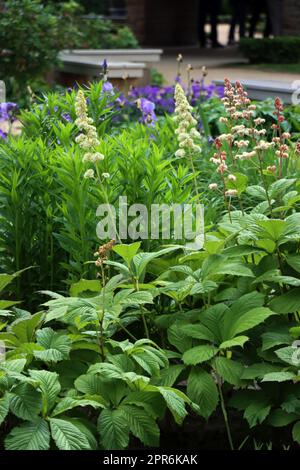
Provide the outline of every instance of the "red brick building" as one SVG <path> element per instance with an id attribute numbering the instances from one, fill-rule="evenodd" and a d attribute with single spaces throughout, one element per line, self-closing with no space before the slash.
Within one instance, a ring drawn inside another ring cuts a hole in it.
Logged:
<path id="1" fill-rule="evenodd" d="M 126 0 L 128 16 L 128 22 L 136 34 L 141 44 L 149 46 L 195 45 L 197 42 L 197 14 L 198 0 Z M 283 0 L 283 15 L 282 20 L 283 34 L 288 35 L 300 35 L 300 0 Z"/>

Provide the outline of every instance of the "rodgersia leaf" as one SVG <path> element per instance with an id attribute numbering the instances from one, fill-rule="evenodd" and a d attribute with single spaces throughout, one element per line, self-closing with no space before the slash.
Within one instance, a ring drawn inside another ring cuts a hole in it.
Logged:
<path id="1" fill-rule="evenodd" d="M 77 427 L 72 423 L 63 419 L 54 418 L 50 418 L 50 423 L 51 433 L 54 440 L 57 446 L 61 450 L 90 450 L 90 444 L 85 434 L 80 431 L 78 427 Z"/>
<path id="2" fill-rule="evenodd" d="M 50 443 L 50 435 L 49 428 L 47 423 L 44 419 L 40 418 L 34 422 L 27 422 L 18 427 L 13 428 L 5 440 L 5 450 L 48 450 Z"/>
<path id="3" fill-rule="evenodd" d="M 109 409 L 104 409 L 101 413 L 98 420 L 98 430 L 100 434 L 100 438 L 102 446 L 105 450 L 112 450 L 123 449 L 127 447 L 129 442 L 129 426 L 127 422 L 125 414 L 121 410 L 117 409 L 113 410 Z"/>

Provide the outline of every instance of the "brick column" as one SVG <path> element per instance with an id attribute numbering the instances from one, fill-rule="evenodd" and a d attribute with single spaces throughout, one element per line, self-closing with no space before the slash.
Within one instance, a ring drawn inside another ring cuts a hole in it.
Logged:
<path id="1" fill-rule="evenodd" d="M 138 40 L 143 45 L 145 41 L 146 19 L 146 0 L 126 0 L 127 12 L 127 20 L 128 24 L 132 29 L 136 35 Z"/>
<path id="2" fill-rule="evenodd" d="M 197 10 L 198 0 L 188 0 L 183 4 L 182 0 L 127 0 L 128 19 L 128 23 L 132 28 L 137 36 L 141 44 L 149 46 L 182 46 L 195 45 L 197 42 Z"/>
<path id="3" fill-rule="evenodd" d="M 291 36 L 300 36 L 300 0 L 283 0 L 283 34 Z"/>

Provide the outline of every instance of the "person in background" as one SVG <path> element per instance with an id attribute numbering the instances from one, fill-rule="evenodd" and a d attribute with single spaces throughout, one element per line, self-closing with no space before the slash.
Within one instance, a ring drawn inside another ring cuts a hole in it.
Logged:
<path id="1" fill-rule="evenodd" d="M 220 12 L 221 6 L 221 0 L 199 0 L 198 9 L 198 37 L 201 47 L 207 47 L 207 40 L 205 32 L 205 26 L 208 15 L 210 19 L 211 33 L 210 35 L 213 48 L 223 47 L 218 41 L 218 34 L 217 30 L 218 20 L 218 16 Z"/>
<path id="2" fill-rule="evenodd" d="M 274 36 L 278 36 L 282 35 L 282 24 L 283 4 L 283 0 L 267 0 L 267 3 L 268 15 L 270 19 L 271 30 L 271 34 Z"/>
<path id="3" fill-rule="evenodd" d="M 270 18 L 268 12 L 267 4 L 266 0 L 251 0 L 250 5 L 250 12 L 251 14 L 249 30 L 249 37 L 252 38 L 255 36 L 256 28 L 259 21 L 262 13 L 266 13 L 266 22 L 263 34 L 265 38 L 269 37 L 271 33 L 271 25 Z"/>
<path id="4" fill-rule="evenodd" d="M 239 37 L 241 38 L 245 37 L 245 26 L 247 10 L 247 0 L 230 0 L 230 3 L 232 11 L 232 15 L 229 33 L 228 41 L 228 45 L 233 45 L 235 42 L 235 29 L 238 24 L 239 28 Z"/>

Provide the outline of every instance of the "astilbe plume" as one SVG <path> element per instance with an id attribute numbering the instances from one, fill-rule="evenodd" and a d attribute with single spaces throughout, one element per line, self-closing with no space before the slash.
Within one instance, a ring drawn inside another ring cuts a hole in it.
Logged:
<path id="1" fill-rule="evenodd" d="M 97 163 L 105 158 L 103 154 L 97 151 L 97 147 L 98 147 L 100 143 L 98 137 L 97 130 L 93 122 L 93 119 L 88 116 L 88 110 L 86 101 L 83 90 L 79 90 L 76 97 L 75 106 L 75 110 L 77 118 L 75 122 L 78 128 L 81 132 L 75 139 L 76 143 L 78 143 L 81 148 L 85 150 L 83 158 L 84 163 L 89 162 L 93 164 L 97 170 Z M 85 172 L 84 177 L 87 178 L 94 178 L 95 172 L 92 167 Z M 109 176 L 106 172 L 101 175 L 105 178 Z"/>

